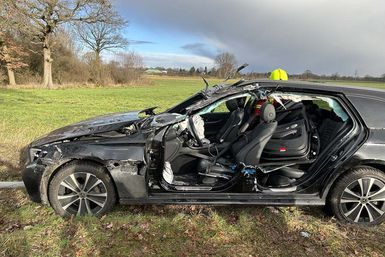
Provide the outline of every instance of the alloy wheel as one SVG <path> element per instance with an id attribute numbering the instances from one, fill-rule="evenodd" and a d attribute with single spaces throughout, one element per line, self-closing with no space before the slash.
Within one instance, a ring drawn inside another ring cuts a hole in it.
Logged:
<path id="1" fill-rule="evenodd" d="M 84 172 L 77 172 L 68 176 L 61 181 L 59 186 L 57 198 L 61 206 L 67 213 L 77 215 L 93 215 L 98 213 L 105 206 L 107 199 L 107 190 L 105 184 L 93 174 Z"/>
<path id="2" fill-rule="evenodd" d="M 345 188 L 340 197 L 339 204 L 342 212 L 346 219 L 352 222 L 357 223 L 371 223 L 377 220 L 384 215 L 385 211 L 385 183 L 376 178 L 370 177 L 364 177 L 356 180 L 351 183 Z"/>

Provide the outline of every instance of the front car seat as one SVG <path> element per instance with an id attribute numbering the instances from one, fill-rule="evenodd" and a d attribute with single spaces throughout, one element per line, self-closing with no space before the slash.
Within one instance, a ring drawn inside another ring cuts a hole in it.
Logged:
<path id="1" fill-rule="evenodd" d="M 259 164 L 263 149 L 272 136 L 275 131 L 277 127 L 276 115 L 275 108 L 271 103 L 265 102 L 260 110 L 260 123 L 252 130 L 240 138 L 241 139 L 232 146 L 232 151 L 235 156 L 236 161 L 243 164 L 248 165 L 254 166 Z"/>
<path id="2" fill-rule="evenodd" d="M 260 122 L 254 129 L 239 137 L 239 140 L 232 145 L 231 150 L 238 164 L 241 164 L 254 166 L 258 165 L 263 150 L 267 142 L 269 141 L 277 127 L 275 108 L 272 104 L 267 102 L 260 108 Z M 230 167 L 231 163 L 229 163 L 223 158 L 219 158 L 215 164 L 211 166 L 211 162 L 206 160 L 201 160 L 201 161 L 198 167 L 199 174 L 205 176 L 215 178 L 223 178 L 229 180 L 233 175 L 233 171 Z"/>
<path id="3" fill-rule="evenodd" d="M 239 127 L 243 120 L 244 116 L 244 109 L 245 99 L 243 96 L 242 98 L 232 99 L 227 101 L 226 104 L 227 107 L 230 111 L 231 112 L 225 124 L 219 131 L 216 137 L 217 142 L 221 143 L 224 142 L 230 142 L 234 140 L 235 140 L 238 135 L 239 129 Z"/>

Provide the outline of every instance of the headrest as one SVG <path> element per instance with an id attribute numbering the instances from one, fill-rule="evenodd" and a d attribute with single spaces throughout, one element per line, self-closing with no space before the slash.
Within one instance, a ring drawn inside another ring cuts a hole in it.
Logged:
<path id="1" fill-rule="evenodd" d="M 241 98 L 237 98 L 226 101 L 226 105 L 229 110 L 230 111 L 234 111 L 238 109 L 240 106 L 240 108 L 244 107 L 245 102 L 246 98 L 247 97 L 243 97 Z"/>
<path id="2" fill-rule="evenodd" d="M 260 117 L 261 121 L 268 123 L 274 121 L 276 117 L 276 113 L 275 108 L 271 103 L 267 102 L 265 102 L 262 106 L 260 110 Z"/>

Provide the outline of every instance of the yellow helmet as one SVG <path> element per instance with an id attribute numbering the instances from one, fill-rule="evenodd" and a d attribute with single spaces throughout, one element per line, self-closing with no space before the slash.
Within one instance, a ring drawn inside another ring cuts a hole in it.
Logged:
<path id="1" fill-rule="evenodd" d="M 272 80 L 288 80 L 288 75 L 286 71 L 282 69 L 278 68 L 278 69 L 273 70 L 271 73 L 269 78 Z"/>

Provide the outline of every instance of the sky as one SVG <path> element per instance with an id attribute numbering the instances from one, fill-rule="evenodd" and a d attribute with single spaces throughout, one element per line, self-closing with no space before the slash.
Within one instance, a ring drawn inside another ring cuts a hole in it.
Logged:
<path id="1" fill-rule="evenodd" d="M 114 4 L 119 13 L 129 21 L 129 27 L 124 31 L 125 37 L 133 43 L 128 47 L 143 56 L 145 65 L 149 67 L 161 66 L 178 68 L 203 67 L 213 67 L 215 56 L 223 52 L 229 52 L 235 55 L 239 64 L 246 63 L 250 65 L 246 71 L 268 72 L 276 68 L 286 69 L 290 73 L 301 73 L 308 69 L 317 74 L 330 74 L 353 75 L 357 72 L 359 76 L 371 75 L 378 76 L 385 73 L 385 0 L 289 0 L 160 0 L 115 0 Z"/>

